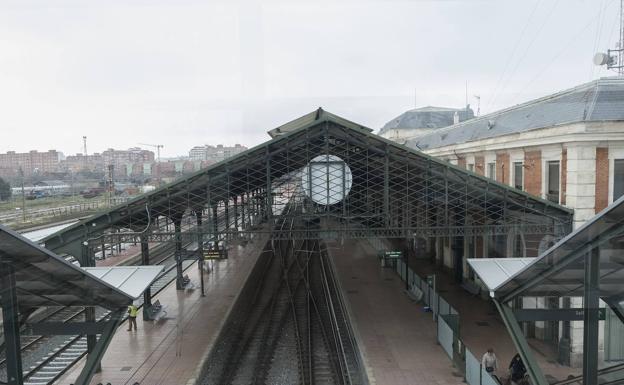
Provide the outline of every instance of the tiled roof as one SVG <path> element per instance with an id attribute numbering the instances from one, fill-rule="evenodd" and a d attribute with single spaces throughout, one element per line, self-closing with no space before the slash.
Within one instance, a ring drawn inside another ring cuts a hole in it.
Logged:
<path id="1" fill-rule="evenodd" d="M 436 107 L 428 106 L 407 111 L 385 124 L 379 131 L 380 135 L 392 129 L 421 129 L 442 128 L 454 124 L 454 116 L 457 111 L 460 122 L 474 117 L 474 113 L 470 108 L 464 109 L 458 109 L 442 107 Z"/>
<path id="2" fill-rule="evenodd" d="M 624 78 L 602 78 L 561 92 L 456 124 L 423 136 L 407 141 L 406 145 L 423 150 L 485 139 L 568 123 L 581 122 L 610 121 L 624 120 Z"/>

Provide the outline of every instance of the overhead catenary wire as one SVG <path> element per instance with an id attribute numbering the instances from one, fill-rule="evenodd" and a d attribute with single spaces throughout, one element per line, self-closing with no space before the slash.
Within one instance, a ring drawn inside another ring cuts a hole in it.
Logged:
<path id="1" fill-rule="evenodd" d="M 503 81 L 508 68 L 511 61 L 514 57 L 517 50 L 520 45 L 521 40 L 522 41 L 530 23 L 541 1 L 542 0 L 537 0 L 534 7 L 529 16 L 523 28 L 519 38 L 516 42 L 512 51 L 511 55 L 508 56 L 506 63 L 502 72 L 496 84 L 495 89 L 488 103 L 488 107 L 492 107 L 496 100 L 498 93 L 499 88 Z"/>
<path id="2" fill-rule="evenodd" d="M 576 34 L 572 36 L 566 44 L 555 54 L 551 60 L 548 60 L 546 65 L 540 70 L 537 73 L 523 88 L 514 95 L 513 102 L 516 103 L 517 99 L 543 75 L 557 60 L 560 56 L 568 50 L 573 43 L 577 42 L 579 38 L 592 24 L 595 20 L 600 14 L 599 12 L 594 14 L 590 21 L 582 27 Z M 614 3 L 612 2 L 607 6 L 609 7 Z"/>
<path id="3" fill-rule="evenodd" d="M 550 10 L 548 14 L 529 43 L 522 54 L 516 62 L 514 67 L 509 76 L 504 84 L 500 94 L 504 94 L 510 82 L 520 65 L 524 60 L 526 58 L 529 51 L 537 39 L 541 34 L 545 26 L 552 16 L 560 0 L 556 0 Z"/>
<path id="4" fill-rule="evenodd" d="M 602 4 L 600 7 L 601 12 L 598 18 L 596 29 L 596 36 L 595 36 L 593 48 L 590 54 L 593 55 L 597 50 L 601 39 L 602 29 L 604 18 L 606 13 L 605 11 L 608 0 L 603 0 Z M 596 66 L 590 61 L 590 75 L 589 80 L 593 79 L 595 68 Z"/>

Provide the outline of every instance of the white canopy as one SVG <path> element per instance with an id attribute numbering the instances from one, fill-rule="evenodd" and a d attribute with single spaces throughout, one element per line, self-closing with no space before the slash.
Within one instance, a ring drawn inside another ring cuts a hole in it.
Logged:
<path id="1" fill-rule="evenodd" d="M 484 258 L 480 259 L 468 259 L 467 261 L 475 272 L 487 287 L 490 292 L 494 292 L 497 288 L 532 262 L 536 258 Z"/>
<path id="2" fill-rule="evenodd" d="M 164 266 L 113 266 L 109 267 L 83 267 L 85 271 L 125 293 L 129 296 L 135 299 L 139 298 L 143 293 L 158 277 L 163 270 L 164 272 Z"/>

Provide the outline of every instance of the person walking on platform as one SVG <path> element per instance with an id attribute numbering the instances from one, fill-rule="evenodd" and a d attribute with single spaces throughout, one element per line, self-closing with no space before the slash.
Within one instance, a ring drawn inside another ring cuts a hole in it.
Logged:
<path id="1" fill-rule="evenodd" d="M 520 385 L 524 380 L 527 370 L 519 354 L 516 354 L 512 359 L 509 366 L 510 374 L 510 383 L 513 385 Z"/>
<path id="2" fill-rule="evenodd" d="M 127 330 L 132 332 L 132 328 L 134 325 L 134 330 L 137 331 L 137 326 L 136 319 L 138 312 L 138 308 L 132 302 L 132 304 L 128 306 L 128 319 L 129 325 Z"/>
<path id="3" fill-rule="evenodd" d="M 489 348 L 485 354 L 483 356 L 482 361 L 482 365 L 488 373 L 493 374 L 497 369 L 497 359 L 493 348 Z"/>

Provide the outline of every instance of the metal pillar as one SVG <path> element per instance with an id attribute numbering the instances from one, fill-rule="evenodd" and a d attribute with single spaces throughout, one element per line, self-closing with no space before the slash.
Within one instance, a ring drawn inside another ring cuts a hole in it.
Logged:
<path id="1" fill-rule="evenodd" d="M 202 219 L 202 210 L 197 210 L 196 213 L 196 217 L 198 233 L 198 265 L 200 278 L 201 292 L 202 297 L 205 296 L 204 283 L 204 268 L 203 270 L 204 265 L 203 242 Z"/>
<path id="2" fill-rule="evenodd" d="M 229 198 L 224 201 L 224 207 L 225 225 L 224 230 L 226 239 L 229 239 L 230 220 L 229 213 Z"/>
<path id="3" fill-rule="evenodd" d="M 238 230 L 238 208 L 237 210 L 238 205 L 238 201 L 237 196 L 234 196 L 233 198 L 234 210 L 234 225 L 237 232 Z"/>
<path id="4" fill-rule="evenodd" d="M 87 355 L 90 356 L 93 352 L 97 343 L 97 336 L 94 334 L 87 334 Z M 87 306 L 85 309 L 85 323 L 92 323 L 96 321 L 95 312 L 95 307 L 91 306 Z M 95 368 L 95 373 L 101 372 L 101 366 L 99 362 L 98 362 Z"/>
<path id="5" fill-rule="evenodd" d="M 83 245 L 82 250 L 82 266 L 87 267 L 93 267 L 96 265 L 94 256 L 92 256 L 91 250 L 87 245 Z M 97 341 L 97 336 L 94 334 L 87 334 L 87 356 L 91 355 L 95 348 Z M 95 322 L 96 319 L 95 314 L 95 308 L 92 306 L 86 306 L 85 309 L 85 322 Z M 95 373 L 101 371 L 101 367 L 99 361 L 94 368 Z M 111 242 L 111 254 L 113 249 L 113 242 Z"/>
<path id="6" fill-rule="evenodd" d="M 7 263 L 0 262 L 0 299 L 2 306 L 4 340 L 4 344 L 6 359 L 6 368 L 8 385 L 19 385 L 23 384 L 23 374 L 21 354 L 18 306 L 14 266 Z"/>
<path id="7" fill-rule="evenodd" d="M 141 255 L 142 259 L 141 264 L 147 267 L 150 263 L 149 252 L 149 245 L 145 234 L 140 234 Z M 150 320 L 150 309 L 152 305 L 151 298 L 151 291 L 150 287 L 147 287 L 143 294 L 144 301 L 142 311 L 144 320 Z"/>
<path id="8" fill-rule="evenodd" d="M 241 196 L 241 206 L 240 204 L 241 210 L 241 228 L 244 230 L 246 226 L 245 225 L 245 202 L 246 202 L 245 198 L 245 194 L 243 193 Z"/>
<path id="9" fill-rule="evenodd" d="M 585 259 L 584 296 L 583 339 L 583 385 L 598 385 L 598 345 L 599 323 L 599 284 L 600 272 L 599 268 L 600 254 L 600 249 L 597 247 L 590 251 Z"/>
<path id="10" fill-rule="evenodd" d="M 492 299 L 498 309 L 512 340 L 526 367 L 533 384 L 538 385 L 548 385 L 548 382 L 533 356 L 532 352 L 516 319 L 512 309 L 501 303 L 496 299 Z"/>
<path id="11" fill-rule="evenodd" d="M 214 240 L 215 238 L 215 243 L 218 239 L 217 240 L 218 228 L 218 222 L 217 209 L 217 205 L 213 205 L 212 208 L 212 217 L 213 229 L 212 229 Z"/>
<path id="12" fill-rule="evenodd" d="M 102 358 L 117 328 L 121 323 L 125 309 L 121 309 L 111 314 L 111 318 L 106 324 L 104 331 L 103 331 L 99 340 L 95 346 L 92 353 L 88 354 L 86 362 L 80 374 L 74 383 L 76 385 L 86 385 L 90 383 L 90 381 L 100 365 Z"/>
<path id="13" fill-rule="evenodd" d="M 176 290 L 184 290 L 183 280 L 182 259 L 183 261 L 182 254 L 181 225 L 181 218 L 175 218 L 174 221 L 175 243 L 175 249 L 176 271 Z"/>

